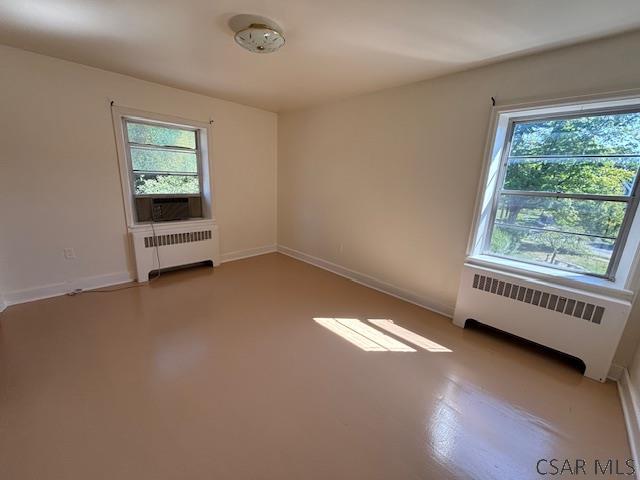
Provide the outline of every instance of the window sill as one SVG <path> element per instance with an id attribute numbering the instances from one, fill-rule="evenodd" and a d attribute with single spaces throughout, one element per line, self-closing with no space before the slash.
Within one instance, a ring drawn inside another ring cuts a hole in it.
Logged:
<path id="1" fill-rule="evenodd" d="M 609 280 L 573 272 L 568 272 L 550 268 L 487 255 L 473 255 L 466 258 L 466 262 L 473 265 L 490 268 L 502 272 L 515 274 L 528 278 L 533 278 L 554 285 L 560 285 L 571 288 L 631 301 L 634 293 Z"/>
<path id="2" fill-rule="evenodd" d="M 152 224 L 154 230 L 159 231 L 175 229 L 176 227 L 185 228 L 194 228 L 215 225 L 215 220 L 211 219 L 198 218 L 194 219 L 180 220 L 175 221 L 157 222 L 153 223 L 153 222 L 138 223 L 128 226 L 128 231 L 131 233 L 145 231 L 152 231 Z"/>

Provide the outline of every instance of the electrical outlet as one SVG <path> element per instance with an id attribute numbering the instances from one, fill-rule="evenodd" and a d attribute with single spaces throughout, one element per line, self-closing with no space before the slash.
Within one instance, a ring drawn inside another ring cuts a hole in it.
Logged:
<path id="1" fill-rule="evenodd" d="M 64 255 L 65 259 L 69 260 L 72 259 L 76 259 L 76 255 L 75 252 L 73 248 L 65 248 L 64 251 Z"/>

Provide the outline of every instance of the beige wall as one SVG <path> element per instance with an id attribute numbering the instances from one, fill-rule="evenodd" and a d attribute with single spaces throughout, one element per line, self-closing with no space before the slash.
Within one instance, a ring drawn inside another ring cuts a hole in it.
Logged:
<path id="1" fill-rule="evenodd" d="M 115 143 L 108 99 L 127 107 L 203 121 L 214 119 L 212 151 L 215 206 L 221 237 L 221 254 L 276 244 L 276 150 L 277 118 L 276 114 L 119 75 L 7 47 L 0 47 L 0 219 L 0 292 L 11 292 L 108 274 L 131 271 Z M 64 247 L 74 247 L 78 258 L 70 261 L 63 258 Z"/>
<path id="2" fill-rule="evenodd" d="M 542 99 L 640 87 L 639 32 L 494 65 L 433 80 L 358 97 L 315 108 L 282 114 L 279 118 L 278 198 L 279 244 L 371 276 L 414 294 L 441 311 L 453 310 L 471 222 L 489 120 L 491 95 L 503 103 L 526 99 Z M 639 314 L 634 316 L 616 360 L 624 364 L 630 360 L 637 337 Z"/>

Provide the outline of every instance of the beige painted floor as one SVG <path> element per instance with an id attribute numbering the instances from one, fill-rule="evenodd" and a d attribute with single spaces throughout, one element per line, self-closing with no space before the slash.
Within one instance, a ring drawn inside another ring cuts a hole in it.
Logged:
<path id="1" fill-rule="evenodd" d="M 63 297 L 11 307 L 0 316 L 0 478 L 8 480 L 321 479 L 443 479 L 447 478 L 500 479 L 558 478 L 536 475 L 536 461 L 545 458 L 583 458 L 592 470 L 594 459 L 626 458 L 630 455 L 615 384 L 598 384 L 546 355 L 483 332 L 458 329 L 443 317 L 284 256 L 273 254 L 227 264 L 215 270 L 205 268 L 166 274 L 149 286 L 112 293 Z M 388 319 L 453 351 L 446 352 L 365 351 L 315 322 L 314 318 Z"/>

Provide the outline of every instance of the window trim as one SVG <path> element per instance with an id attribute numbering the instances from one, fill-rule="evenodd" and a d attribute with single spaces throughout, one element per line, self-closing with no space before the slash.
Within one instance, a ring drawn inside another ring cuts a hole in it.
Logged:
<path id="1" fill-rule="evenodd" d="M 144 111 L 126 107 L 112 106 L 112 118 L 117 150 L 117 154 L 125 214 L 127 227 L 131 230 L 149 223 L 150 222 L 138 222 L 135 216 L 134 202 L 135 198 L 173 196 L 174 194 L 135 195 L 133 171 L 130 157 L 126 121 L 130 120 L 135 122 L 161 126 L 174 127 L 196 131 L 198 171 L 200 190 L 200 194 L 180 194 L 180 196 L 200 196 L 202 200 L 203 221 L 215 221 L 214 200 L 212 180 L 213 164 L 211 156 L 210 142 L 212 138 L 212 129 L 209 122 L 190 120 L 178 117 Z M 198 219 L 186 219 L 168 223 L 198 222 Z"/>
<path id="2" fill-rule="evenodd" d="M 640 111 L 640 91 L 634 91 L 630 93 L 586 96 L 563 99 L 495 106 L 492 110 L 485 151 L 485 159 L 476 197 L 475 214 L 467 248 L 467 261 L 547 280 L 554 279 L 564 285 L 617 291 L 627 297 L 632 291 L 639 261 L 638 248 L 640 244 L 640 228 L 633 228 L 640 224 L 638 202 L 640 175 L 636 178 L 623 224 L 625 231 L 620 231 L 616 244 L 620 246 L 614 266 L 612 259 L 610 270 L 612 274 L 606 277 L 555 268 L 541 264 L 487 254 L 495 217 L 496 206 L 506 173 L 506 164 L 514 124 L 518 122 L 552 118 L 582 117 L 589 114 L 614 112 L 619 113 Z"/>

